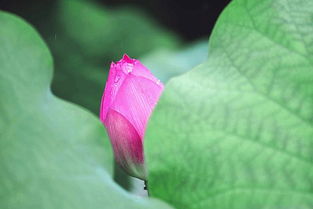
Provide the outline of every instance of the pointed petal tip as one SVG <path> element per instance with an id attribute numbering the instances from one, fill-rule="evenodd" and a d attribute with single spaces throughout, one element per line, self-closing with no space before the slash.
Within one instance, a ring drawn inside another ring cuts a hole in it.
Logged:
<path id="1" fill-rule="evenodd" d="M 128 53 L 124 53 L 123 55 L 123 59 L 132 59 L 126 54 Z"/>
<path id="2" fill-rule="evenodd" d="M 126 62 L 129 63 L 131 63 L 135 61 L 131 58 L 125 53 L 120 61 Z"/>

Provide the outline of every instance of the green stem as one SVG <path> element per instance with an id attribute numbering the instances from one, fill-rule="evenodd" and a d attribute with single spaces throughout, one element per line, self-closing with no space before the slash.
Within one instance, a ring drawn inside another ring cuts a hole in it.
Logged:
<path id="1" fill-rule="evenodd" d="M 149 197 L 148 183 L 145 179 L 144 184 L 144 190 L 146 190 Z"/>

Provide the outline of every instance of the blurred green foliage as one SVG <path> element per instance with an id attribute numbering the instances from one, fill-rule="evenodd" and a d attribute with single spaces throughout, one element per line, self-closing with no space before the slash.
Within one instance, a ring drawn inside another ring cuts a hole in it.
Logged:
<path id="1" fill-rule="evenodd" d="M 55 73 L 52 88 L 53 92 L 60 97 L 83 106 L 92 111 L 93 113 L 98 114 L 99 110 L 100 99 L 102 95 L 110 62 L 119 60 L 125 52 L 133 58 L 138 58 L 152 70 L 156 76 L 164 82 L 169 78 L 184 72 L 200 63 L 207 58 L 207 41 L 198 42 L 186 48 L 182 48 L 181 42 L 177 36 L 162 28 L 149 17 L 139 10 L 134 8 L 121 8 L 109 9 L 97 4 L 93 1 L 75 0 L 59 0 L 54 10 L 52 19 L 54 19 L 52 26 L 42 25 L 41 30 L 51 49 L 55 59 Z"/>
<path id="2" fill-rule="evenodd" d="M 131 8 L 108 9 L 89 1 L 77 0 L 60 0 L 55 8 L 53 29 L 49 28 L 50 33 L 43 33 L 51 49 L 55 59 L 56 70 L 52 88 L 55 94 L 65 99 L 81 105 L 98 115 L 100 100 L 103 90 L 110 62 L 119 60 L 124 53 L 128 54 L 132 57 L 137 58 L 156 49 L 164 48 L 169 49 L 179 47 L 180 40 L 171 33 L 161 28 L 147 16 L 137 9 Z"/>
<path id="3" fill-rule="evenodd" d="M 207 40 L 201 40 L 203 41 L 198 41 L 187 46 L 183 48 L 176 50 L 164 49 L 156 50 L 148 54 L 143 56 L 141 60 L 143 64 L 149 68 L 155 76 L 159 78 L 164 83 L 168 81 L 172 77 L 174 77 L 186 72 L 207 59 L 208 55 L 208 44 Z"/>

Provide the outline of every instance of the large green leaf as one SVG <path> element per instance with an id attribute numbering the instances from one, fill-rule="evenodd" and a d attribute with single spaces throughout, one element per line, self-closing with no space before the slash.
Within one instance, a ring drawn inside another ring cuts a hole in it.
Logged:
<path id="1" fill-rule="evenodd" d="M 90 208 L 94 209 L 131 208 L 137 209 L 156 208 L 169 208 L 165 204 L 158 201 L 133 196 L 127 193 L 113 182 L 110 175 L 112 160 L 109 142 L 105 134 L 104 129 L 98 119 L 84 109 L 56 98 L 50 91 L 50 83 L 52 76 L 52 59 L 49 51 L 39 36 L 30 26 L 20 19 L 12 15 L 0 12 L 0 106 L 0 209 L 32 209 L 36 208 L 55 209 L 83 209 Z"/>
<path id="2" fill-rule="evenodd" d="M 313 0 L 265 0 L 261 1 L 247 0 L 234 0 L 221 15 L 209 42 L 209 57 L 207 61 L 186 74 L 173 79 L 169 82 L 150 121 L 145 140 L 145 150 L 149 171 L 149 182 L 150 194 L 171 203 L 178 208 L 191 209 L 205 209 L 209 208 L 220 209 L 277 209 L 312 208 L 313 202 L 313 37 Z"/>

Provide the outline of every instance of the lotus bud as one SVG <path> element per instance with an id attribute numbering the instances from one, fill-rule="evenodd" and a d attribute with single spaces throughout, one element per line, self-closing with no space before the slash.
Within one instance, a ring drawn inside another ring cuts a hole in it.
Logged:
<path id="1" fill-rule="evenodd" d="M 106 128 L 108 134 L 114 151 L 115 161 L 130 175 L 145 180 L 146 178 L 146 173 L 144 164 L 143 143 L 147 122 L 164 88 L 162 83 L 143 65 L 137 60 L 124 55 L 122 59 L 116 63 L 111 64 L 108 78 L 102 98 L 100 113 L 100 119 Z"/>

